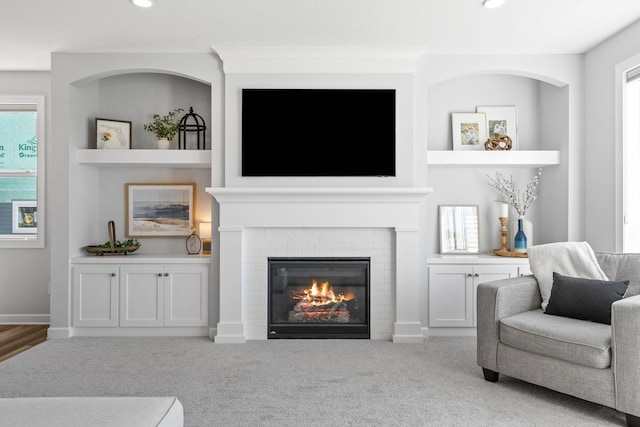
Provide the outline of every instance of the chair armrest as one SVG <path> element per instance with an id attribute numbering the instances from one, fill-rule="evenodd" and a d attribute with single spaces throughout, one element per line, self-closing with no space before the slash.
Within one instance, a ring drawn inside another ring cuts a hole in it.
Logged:
<path id="1" fill-rule="evenodd" d="M 499 324 L 501 319 L 515 314 L 540 308 L 541 300 L 538 283 L 533 275 L 529 275 L 478 284 L 476 301 L 477 305 L 477 362 L 479 366 L 498 372 L 497 365 L 497 347 L 499 340 Z"/>
<path id="2" fill-rule="evenodd" d="M 619 411 L 636 416 L 640 416 L 640 295 L 632 297 L 624 298 L 613 303 L 612 308 L 612 352 L 613 358 L 612 365 L 615 381 L 616 407 Z"/>

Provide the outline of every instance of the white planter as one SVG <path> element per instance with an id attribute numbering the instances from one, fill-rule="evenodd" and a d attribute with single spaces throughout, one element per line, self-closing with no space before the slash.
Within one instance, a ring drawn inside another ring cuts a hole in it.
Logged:
<path id="1" fill-rule="evenodd" d="M 170 141 L 166 138 L 161 138 L 157 140 L 157 149 L 159 149 L 164 150 L 169 149 L 170 143 Z"/>

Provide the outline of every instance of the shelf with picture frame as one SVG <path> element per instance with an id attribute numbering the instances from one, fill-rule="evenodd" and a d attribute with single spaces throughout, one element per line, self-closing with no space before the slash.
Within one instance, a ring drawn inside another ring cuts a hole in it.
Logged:
<path id="1" fill-rule="evenodd" d="M 517 111 L 516 106 L 477 106 L 475 112 L 451 113 L 453 151 L 428 150 L 427 164 L 433 166 L 504 166 L 541 167 L 560 164 L 560 152 L 555 150 L 518 150 Z M 485 149 L 484 142 L 489 138 L 495 138 L 508 135 L 509 144 L 507 149 L 489 150 Z"/>

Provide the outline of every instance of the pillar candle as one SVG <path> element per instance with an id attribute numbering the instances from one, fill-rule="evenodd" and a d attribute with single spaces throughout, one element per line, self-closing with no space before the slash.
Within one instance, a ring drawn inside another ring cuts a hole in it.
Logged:
<path id="1" fill-rule="evenodd" d="M 506 203 L 501 203 L 500 208 L 500 217 L 508 217 L 508 204 Z"/>

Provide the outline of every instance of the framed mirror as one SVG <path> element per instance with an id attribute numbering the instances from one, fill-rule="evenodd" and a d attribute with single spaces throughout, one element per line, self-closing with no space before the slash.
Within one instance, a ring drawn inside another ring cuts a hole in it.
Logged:
<path id="1" fill-rule="evenodd" d="M 479 217 L 477 205 L 439 205 L 439 221 L 440 243 L 441 254 L 475 254 L 479 253 Z"/>

